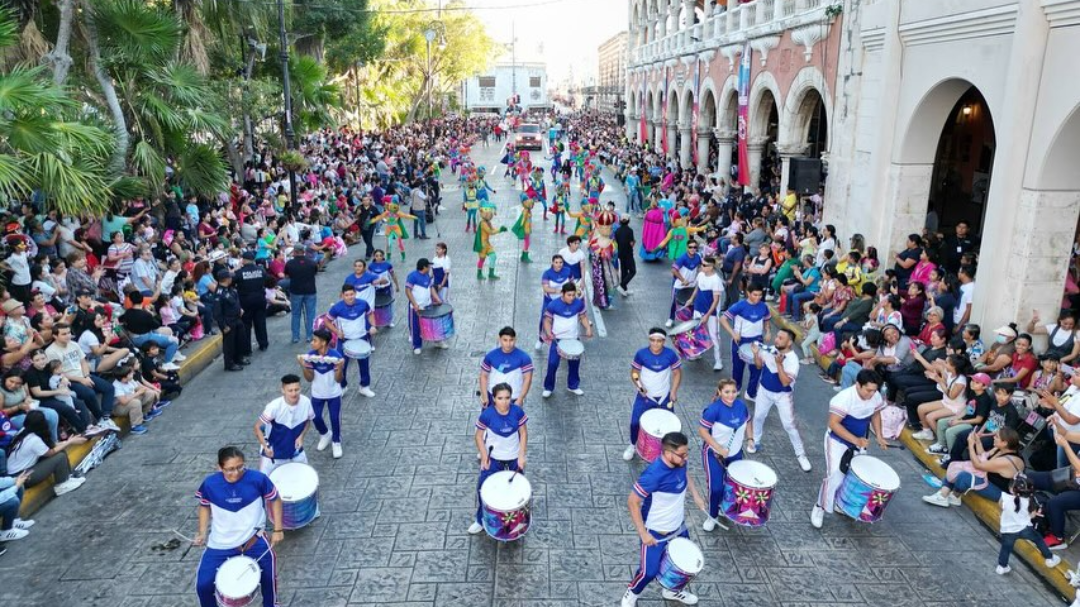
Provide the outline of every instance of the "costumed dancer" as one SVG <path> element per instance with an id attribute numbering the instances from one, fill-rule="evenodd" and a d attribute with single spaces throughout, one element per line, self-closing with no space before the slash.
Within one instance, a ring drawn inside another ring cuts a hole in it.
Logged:
<path id="1" fill-rule="evenodd" d="M 500 164 L 504 165 L 504 172 L 503 176 L 512 180 L 515 161 L 515 153 L 512 141 L 508 141 L 505 146 L 503 155 L 500 159 Z"/>
<path id="2" fill-rule="evenodd" d="M 701 261 L 700 268 L 695 281 L 695 288 L 688 303 L 693 308 L 693 317 L 705 324 L 709 335 L 713 343 L 714 363 L 713 371 L 719 371 L 723 369 L 721 346 L 718 317 L 724 294 L 723 280 L 717 270 L 715 257 L 704 257 Z"/>
<path id="3" fill-rule="evenodd" d="M 568 182 L 563 181 L 556 185 L 555 192 L 552 198 L 550 210 L 555 219 L 555 225 L 553 233 L 565 234 L 566 214 L 569 208 L 570 194 L 570 186 Z"/>
<path id="4" fill-rule="evenodd" d="M 526 262 L 531 262 L 529 255 L 529 251 L 532 226 L 531 214 L 535 203 L 533 196 L 533 191 L 531 187 L 528 193 L 521 193 L 521 209 L 518 219 L 510 230 L 524 243 L 519 261 Z"/>
<path id="5" fill-rule="evenodd" d="M 485 480 L 496 472 L 507 470 L 523 473 L 525 468 L 528 435 L 526 426 L 528 418 L 523 409 L 511 401 L 511 387 L 505 383 L 499 383 L 492 388 L 494 405 L 483 409 L 476 423 L 475 441 L 480 457 L 480 469 L 476 492 L 478 505 L 475 519 L 468 529 L 468 533 L 475 535 L 483 532 L 482 517 L 483 511 L 480 490 Z"/>
<path id="6" fill-rule="evenodd" d="M 479 380 L 479 390 L 482 407 L 488 407 L 492 398 L 492 387 L 503 383 L 511 387 L 511 399 L 514 404 L 522 406 L 531 385 L 534 366 L 531 357 L 522 350 L 516 347 L 516 332 L 512 327 L 506 326 L 499 331 L 499 346 L 486 354 L 482 362 Z"/>
<path id="7" fill-rule="evenodd" d="M 387 239 L 387 251 L 392 251 L 396 242 L 403 262 L 406 258 L 403 240 L 408 239 L 408 231 L 405 226 L 404 220 L 418 220 L 415 216 L 400 210 L 399 206 L 391 196 L 384 196 L 383 200 L 385 209 L 383 213 L 369 220 L 369 224 L 375 225 L 380 221 L 385 221 L 384 229 Z"/>
<path id="8" fill-rule="evenodd" d="M 311 384 L 311 400 L 314 413 L 313 421 L 320 436 L 316 450 L 322 451 L 333 443 L 332 455 L 336 459 L 342 457 L 340 412 L 341 408 L 342 383 L 346 358 L 342 352 L 329 346 L 333 336 L 331 332 L 323 327 L 314 331 L 309 352 L 305 355 L 297 355 L 303 376 Z M 328 429 L 323 418 L 324 406 L 329 410 L 330 428 Z"/>
<path id="9" fill-rule="evenodd" d="M 480 202 L 481 206 L 493 206 L 490 201 L 488 194 L 489 192 L 497 194 L 497 191 L 492 188 L 486 181 L 486 176 L 487 172 L 486 167 L 481 165 L 477 170 L 477 197 Z"/>
<path id="10" fill-rule="evenodd" d="M 657 408 L 672 410 L 677 402 L 677 394 L 681 381 L 681 360 L 674 350 L 666 346 L 667 334 L 662 328 L 649 328 L 648 340 L 649 346 L 638 350 L 633 359 L 630 372 L 631 382 L 636 392 L 630 420 L 629 437 L 630 443 L 623 454 L 624 461 L 632 461 L 636 452 L 635 448 L 640 430 L 640 418 L 647 411 Z"/>
<path id="11" fill-rule="evenodd" d="M 470 178 L 466 183 L 462 192 L 463 200 L 462 208 L 466 213 L 466 225 L 465 229 L 466 233 L 475 230 L 478 222 L 477 215 L 480 204 L 478 196 L 478 188 L 476 178 Z"/>
<path id="12" fill-rule="evenodd" d="M 515 167 L 515 171 L 517 178 L 520 182 L 522 191 L 527 189 L 532 167 L 529 152 L 524 150 L 518 151 Z"/>
<path id="13" fill-rule="evenodd" d="M 689 538 L 685 518 L 685 496 L 688 489 L 698 509 L 705 510 L 706 505 L 686 467 L 690 456 L 687 436 L 680 432 L 673 432 L 662 437 L 662 453 L 645 470 L 634 485 L 627 501 L 630 518 L 640 539 L 640 560 L 639 567 L 621 601 L 621 607 L 635 607 L 638 599 L 650 582 L 658 575 L 667 540 L 673 537 Z M 663 589 L 661 594 L 664 599 L 694 606 L 699 599 L 686 589 L 677 592 Z"/>
<path id="14" fill-rule="evenodd" d="M 740 346 L 754 342 L 771 341 L 771 315 L 768 307 L 763 300 L 763 288 L 759 285 L 750 285 L 747 289 L 746 298 L 737 302 L 724 312 L 720 320 L 721 325 L 732 338 L 731 349 L 733 371 L 732 376 L 738 386 L 742 389 L 742 381 L 746 362 L 739 355 Z M 749 380 L 744 395 L 747 400 L 754 403 L 757 393 L 762 370 L 755 365 L 749 365 Z"/>
<path id="15" fill-rule="evenodd" d="M 589 245 L 591 269 L 591 278 L 593 285 L 593 304 L 603 311 L 610 308 L 612 304 L 611 296 L 619 285 L 619 271 L 616 266 L 617 260 L 616 242 L 611 238 L 613 224 L 617 221 L 617 215 L 609 211 L 603 211 L 596 217 L 596 226 L 589 241 Z"/>
<path id="16" fill-rule="evenodd" d="M 691 236 L 697 233 L 703 232 L 708 228 L 705 226 L 692 226 L 688 227 L 685 225 L 688 214 L 687 209 L 680 209 L 672 218 L 672 226 L 663 240 L 659 243 L 654 251 L 663 248 L 667 246 L 668 258 L 673 261 L 679 258 L 686 250 L 689 245 Z"/>
<path id="17" fill-rule="evenodd" d="M 497 229 L 492 225 L 493 210 L 489 208 L 483 208 L 480 213 L 481 220 L 476 232 L 473 250 L 478 254 L 477 275 L 477 280 L 484 280 L 483 269 L 486 260 L 490 258 L 488 280 L 497 280 L 500 278 L 495 274 L 496 260 L 495 250 L 491 243 L 491 235 L 507 231 L 505 225 Z"/>
<path id="18" fill-rule="evenodd" d="M 594 218 L 593 214 L 596 211 L 598 200 L 591 198 L 582 201 L 580 212 L 568 212 L 567 215 L 577 220 L 573 234 L 580 238 L 585 239 L 589 238 L 593 228 Z"/>
<path id="19" fill-rule="evenodd" d="M 589 176 L 587 177 L 584 188 L 587 192 L 587 196 L 591 199 L 598 199 L 601 194 L 604 190 L 606 185 L 601 175 L 601 172 L 598 166 L 592 168 Z"/>
<path id="20" fill-rule="evenodd" d="M 411 344 L 415 355 L 419 355 L 422 350 L 423 341 L 420 331 L 419 312 L 433 305 L 439 305 L 443 303 L 437 294 L 431 271 L 431 262 L 425 258 L 421 258 L 416 265 L 416 270 L 410 273 L 406 282 L 406 295 L 410 305 L 409 314 L 409 328 Z M 437 341 L 437 347 L 444 349 L 449 348 L 448 340 Z"/>
<path id="21" fill-rule="evenodd" d="M 558 352 L 558 340 L 569 339 L 575 340 L 579 338 L 578 324 L 585 328 L 585 338 L 592 338 L 592 328 L 587 316 L 584 302 L 578 295 L 578 286 L 568 282 L 561 287 L 561 297 L 552 301 L 546 308 L 542 335 L 550 342 L 550 346 L 542 396 L 547 399 L 554 390 L 557 372 L 562 359 Z M 569 377 L 568 382 L 568 390 L 578 396 L 584 395 L 584 391 L 579 388 L 580 378 L 579 372 L 581 360 L 568 360 Z"/>
<path id="22" fill-rule="evenodd" d="M 555 297 L 560 296 L 563 285 L 573 280 L 570 270 L 561 254 L 557 254 L 552 257 L 550 268 L 543 273 L 541 279 L 542 294 L 543 296 L 541 312 L 539 320 L 538 339 L 533 349 L 539 351 L 543 348 L 544 320 L 547 307 Z"/>
<path id="23" fill-rule="evenodd" d="M 254 426 L 254 433 L 261 447 L 260 471 L 267 475 L 280 465 L 291 462 L 307 463 L 307 456 L 303 449 L 304 436 L 309 428 L 314 417 L 314 413 L 310 398 L 301 394 L 301 378 L 294 374 L 286 374 L 281 379 L 281 388 L 282 396 L 269 402 Z"/>
<path id="24" fill-rule="evenodd" d="M 362 340 L 371 345 L 371 336 L 379 332 L 374 324 L 374 307 L 370 306 L 366 300 L 359 298 L 351 285 L 347 284 L 341 288 L 341 299 L 329 308 L 327 315 L 333 322 L 327 325 L 328 329 L 337 336 L 340 349 L 344 349 L 344 343 L 351 340 Z M 370 356 L 355 359 L 359 368 L 360 382 L 359 394 L 370 398 L 376 396 L 370 388 L 371 381 L 370 372 Z M 342 387 L 347 387 L 348 367 L 352 359 L 346 355 L 342 375 Z"/>
<path id="25" fill-rule="evenodd" d="M 723 497 L 727 467 L 732 463 L 743 459 L 742 447 L 746 434 L 753 434 L 753 423 L 749 410 L 744 401 L 738 398 L 738 388 L 733 380 L 726 379 L 719 381 L 714 401 L 703 410 L 698 429 L 699 434 L 703 441 L 702 450 L 702 457 L 709 497 L 708 516 L 702 526 L 705 531 L 715 530 L 720 505 Z"/>
<path id="26" fill-rule="evenodd" d="M 793 398 L 794 394 L 794 387 L 800 368 L 798 355 L 791 350 L 796 336 L 788 329 L 780 328 L 773 343 L 774 349 L 754 347 L 755 365 L 761 369 L 760 385 L 757 394 L 753 427 L 755 431 L 747 447 L 748 453 L 754 453 L 761 448 L 761 439 L 766 418 L 773 407 L 777 408 L 783 428 L 787 433 L 800 466 L 804 472 L 811 472 L 811 463 L 807 457 L 796 421 Z"/>
<path id="27" fill-rule="evenodd" d="M 822 528 L 825 513 L 834 511 L 836 493 L 845 475 L 841 470 L 841 463 L 847 451 L 865 450 L 869 446 L 868 429 L 873 428 L 878 446 L 883 450 L 889 448 L 882 432 L 880 411 L 886 406 L 879 390 L 883 379 L 874 370 L 864 369 L 857 374 L 855 385 L 843 390 L 831 399 L 829 406 L 830 415 L 825 440 L 826 476 L 823 481 L 810 517 L 812 525 L 816 528 Z"/>
<path id="28" fill-rule="evenodd" d="M 660 246 L 666 235 L 664 211 L 658 207 L 656 201 L 650 201 L 649 208 L 644 214 L 642 226 L 642 241 L 639 255 L 643 261 L 652 261 L 666 257 L 666 250 Z"/>
<path id="29" fill-rule="evenodd" d="M 674 320 L 680 298 L 679 292 L 687 293 L 687 302 L 697 279 L 697 275 L 703 259 L 698 253 L 699 244 L 694 242 L 689 244 L 684 253 L 674 261 L 670 270 L 673 278 L 669 311 L 669 316 L 664 326 L 669 328 L 674 324 Z"/>
<path id="30" fill-rule="evenodd" d="M 435 254 L 431 261 L 432 265 L 433 281 L 439 298 L 444 302 L 449 302 L 448 296 L 450 285 L 451 261 L 448 255 L 448 248 L 445 242 L 438 242 L 435 247 Z"/>
<path id="31" fill-rule="evenodd" d="M 246 556 L 255 560 L 259 567 L 262 602 L 263 607 L 277 607 L 277 579 L 276 556 L 272 549 L 284 539 L 282 503 L 277 490 L 267 475 L 259 471 L 246 469 L 244 455 L 238 448 L 230 446 L 218 450 L 218 471 L 205 478 L 195 495 L 199 502 L 198 515 L 198 530 L 193 542 L 196 546 L 207 546 L 199 562 L 196 585 L 200 607 L 217 607 L 218 603 L 215 596 L 215 581 L 218 570 L 227 560 L 236 556 Z M 263 528 L 269 516 L 272 526 L 269 540 L 265 534 Z"/>
<path id="32" fill-rule="evenodd" d="M 530 196 L 533 200 L 539 200 L 543 209 L 543 218 L 546 222 L 548 218 L 548 209 L 543 203 L 547 198 L 547 191 L 545 182 L 543 169 L 539 166 L 535 166 L 532 170 L 528 191 Z"/>

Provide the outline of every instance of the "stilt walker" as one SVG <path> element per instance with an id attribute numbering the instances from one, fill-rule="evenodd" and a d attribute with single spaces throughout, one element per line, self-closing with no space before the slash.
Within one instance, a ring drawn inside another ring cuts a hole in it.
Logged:
<path id="1" fill-rule="evenodd" d="M 402 261 L 406 260 L 406 255 L 403 240 L 408 239 L 408 233 L 404 221 L 409 219 L 416 220 L 415 216 L 401 211 L 399 205 L 389 196 L 385 196 L 383 200 L 386 210 L 381 214 L 369 220 L 369 224 L 375 225 L 380 221 L 385 221 L 385 231 L 387 239 L 387 253 L 391 253 L 396 242 Z"/>
<path id="2" fill-rule="evenodd" d="M 528 263 L 532 261 L 529 256 L 530 240 L 532 228 L 532 220 L 531 216 L 535 201 L 529 193 L 523 193 L 521 196 L 521 210 L 518 218 L 511 230 L 523 243 L 520 261 Z M 529 192 L 534 192 L 531 188 Z"/>
<path id="3" fill-rule="evenodd" d="M 496 254 L 490 240 L 493 234 L 507 231 L 504 226 L 496 230 L 492 224 L 493 210 L 489 208 L 482 208 L 480 212 L 481 220 L 476 232 L 474 243 L 474 251 L 478 253 L 477 274 L 477 280 L 484 280 L 483 269 L 486 260 L 490 259 L 488 279 L 493 280 L 500 279 L 495 273 L 496 259 Z"/>

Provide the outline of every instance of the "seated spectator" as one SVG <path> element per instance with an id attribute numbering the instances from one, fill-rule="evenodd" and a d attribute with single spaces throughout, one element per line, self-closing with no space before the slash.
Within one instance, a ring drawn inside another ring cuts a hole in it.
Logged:
<path id="1" fill-rule="evenodd" d="M 152 341 L 164 349 L 165 363 L 161 366 L 165 370 L 176 370 L 180 368 L 172 361 L 181 362 L 187 358 L 178 353 L 179 341 L 167 328 L 163 328 L 160 321 L 150 312 L 142 308 L 144 299 L 142 293 L 137 291 L 130 294 L 131 299 L 134 307 L 124 312 L 120 317 L 120 321 L 124 328 L 131 336 L 132 342 L 139 347 L 148 341 Z"/>
<path id="2" fill-rule="evenodd" d="M 291 302 L 289 297 L 280 287 L 276 286 L 276 281 L 271 277 L 267 277 L 265 285 L 265 293 L 267 305 L 266 316 L 275 316 L 281 314 L 287 314 L 291 312 Z"/>
<path id="3" fill-rule="evenodd" d="M 914 336 L 919 333 L 923 315 L 926 308 L 927 301 L 923 284 L 919 282 L 911 282 L 908 286 L 907 292 L 900 297 L 901 302 L 898 308 L 902 321 L 902 325 L 905 335 Z"/>
<path id="4" fill-rule="evenodd" d="M 953 449 L 944 459 L 943 463 L 955 461 L 965 461 L 971 458 L 975 453 L 968 448 L 969 437 L 977 434 L 983 449 L 990 449 L 993 445 L 993 439 L 994 433 L 1003 428 L 1018 429 L 1023 419 L 1012 401 L 1012 387 L 1005 385 L 994 384 L 993 389 L 994 405 L 988 413 L 986 422 L 980 427 L 981 433 L 971 431 L 958 433 Z"/>
<path id="5" fill-rule="evenodd" d="M 950 452 L 954 446 L 958 435 L 963 432 L 969 431 L 986 420 L 991 409 L 994 405 L 993 395 L 990 391 L 991 379 L 987 374 L 977 373 L 970 378 L 970 397 L 963 412 L 958 416 L 939 420 L 936 429 L 936 442 L 927 448 L 928 453 L 939 455 L 944 455 Z"/>
<path id="6" fill-rule="evenodd" d="M 1079 443 L 1072 441 L 1080 441 L 1080 437 L 1074 432 L 1069 432 L 1063 427 L 1052 432 L 1058 451 L 1066 454 L 1072 473 L 1072 477 L 1065 490 L 1055 491 L 1052 471 L 1028 471 L 1026 475 L 1037 490 L 1053 493 L 1043 504 L 1043 512 L 1050 530 L 1042 539 L 1051 550 L 1063 550 L 1069 547 L 1065 540 L 1065 526 L 1067 515 L 1070 511 L 1080 510 L 1080 458 L 1075 453 Z"/>
<path id="7" fill-rule="evenodd" d="M 98 424 L 114 430 L 120 430 L 111 420 L 113 409 L 115 393 L 111 383 L 91 372 L 82 349 L 72 338 L 69 325 L 59 324 L 55 330 L 55 341 L 44 351 L 49 360 L 59 360 L 61 364 L 61 371 L 71 382 L 71 388 L 79 399 L 85 403 L 92 412 L 100 397 L 100 412 Z"/>
<path id="8" fill-rule="evenodd" d="M 158 399 L 158 392 L 148 388 L 135 379 L 136 368 L 132 365 L 123 367 L 117 372 L 113 385 L 116 399 L 115 415 L 127 415 L 131 426 L 130 433 L 137 435 L 145 434 L 148 430 L 144 423 L 151 420 L 160 415 L 161 411 L 155 409 Z"/>
<path id="9" fill-rule="evenodd" d="M 926 400 L 919 400 L 915 395 L 920 393 L 929 392 L 933 395 L 937 383 L 927 377 L 927 372 L 933 372 L 939 369 L 947 355 L 948 346 L 947 335 L 943 327 L 930 334 L 930 344 L 922 349 L 917 349 L 912 352 L 913 361 L 904 368 L 890 374 L 886 381 L 886 399 L 890 404 L 894 404 L 899 400 L 901 391 L 905 395 L 904 402 L 915 401 L 915 405 L 930 401 Z M 909 414 L 909 419 L 916 418 L 915 409 L 910 409 Z"/>
<path id="10" fill-rule="evenodd" d="M 1048 353 L 1038 357 L 1040 367 L 1034 374 L 1029 389 L 1039 393 L 1043 391 L 1047 391 L 1053 394 L 1059 394 L 1067 388 L 1065 379 L 1060 367 L 1060 362 L 1056 356 L 1052 353 Z"/>
<path id="11" fill-rule="evenodd" d="M 76 396 L 69 379 L 62 373 L 62 365 L 56 360 L 50 361 L 43 350 L 36 350 L 32 356 L 32 366 L 23 375 L 26 387 L 32 397 L 40 401 L 40 406 L 54 410 L 76 433 L 92 436 L 108 430 L 95 424 L 101 415 L 96 400 L 92 402 L 92 407 Z"/>
<path id="12" fill-rule="evenodd" d="M 870 314 L 868 324 L 872 327 L 880 330 L 887 324 L 891 324 L 895 326 L 902 326 L 903 321 L 899 309 L 901 305 L 901 300 L 896 294 L 885 294 L 879 301 Z"/>
<path id="13" fill-rule="evenodd" d="M 872 283 L 866 283 L 861 286 L 861 293 L 858 298 L 849 302 L 842 312 L 835 315 L 826 317 L 822 322 L 821 328 L 823 332 L 834 331 L 841 334 L 857 332 L 869 322 L 877 294 L 877 286 Z"/>
<path id="14" fill-rule="evenodd" d="M 1016 341 L 1018 334 L 1015 323 L 1010 324 L 1000 327 L 995 331 L 995 341 L 974 364 L 976 369 L 993 376 L 1011 365 L 1015 348 L 1014 342 Z"/>
<path id="15" fill-rule="evenodd" d="M 1002 493 L 1008 490 L 1010 481 L 1024 472 L 1026 465 L 1019 453 L 1019 434 L 1013 428 L 1002 428 L 993 433 L 993 448 L 984 451 L 983 443 L 972 432 L 967 435 L 967 444 L 972 453 L 970 461 L 954 461 L 949 463 L 946 480 L 940 491 L 923 497 L 924 502 L 934 505 L 944 507 L 959 505 L 961 493 L 969 491 L 996 502 L 1000 500 Z"/>
<path id="16" fill-rule="evenodd" d="M 1049 335 L 1047 353 L 1055 355 L 1062 363 L 1072 365 L 1080 355 L 1080 339 L 1077 340 L 1076 319 L 1072 311 L 1063 312 L 1059 317 L 1057 323 L 1044 325 L 1040 323 L 1040 316 L 1036 310 L 1028 324 L 1028 331 L 1033 335 Z"/>
<path id="17" fill-rule="evenodd" d="M 15 477 L 0 476 L 0 525 L 0 546 L 5 542 L 21 539 L 28 535 L 28 530 L 34 525 L 35 521 L 22 519 L 18 516 L 24 491 L 24 485 L 30 477 L 30 472 L 24 472 Z"/>
<path id="18" fill-rule="evenodd" d="M 1080 390 L 1080 374 L 1074 374 L 1070 379 L 1068 388 L 1058 396 L 1053 391 L 1046 389 L 1036 389 L 1035 391 L 1039 398 L 1038 407 L 1049 414 L 1048 418 L 1051 424 L 1062 427 L 1068 432 L 1080 431 L 1080 397 L 1076 397 Z M 1057 448 L 1056 463 L 1058 467 L 1064 467 L 1070 464 L 1063 449 Z M 1080 448 L 1074 445 L 1074 449 Z"/>
<path id="19" fill-rule="evenodd" d="M 944 312 L 940 307 L 934 306 L 925 311 L 926 321 L 920 329 L 914 341 L 918 345 L 925 345 L 930 343 L 930 335 L 934 332 L 940 329 L 945 329 L 947 332 L 947 328 L 943 321 L 944 317 Z"/>
<path id="20" fill-rule="evenodd" d="M 832 271 L 834 288 L 830 289 L 830 299 L 822 304 L 822 311 L 819 315 L 819 322 L 823 332 L 827 332 L 843 317 L 844 311 L 854 297 L 854 293 L 847 283 L 847 277 Z M 822 295 L 826 292 L 823 290 Z"/>
<path id="21" fill-rule="evenodd" d="M 63 441 L 54 441 L 49 434 L 48 426 L 42 411 L 36 410 L 28 413 L 25 425 L 7 447 L 7 471 L 9 475 L 18 476 L 25 472 L 30 472 L 24 483 L 24 487 L 33 487 L 52 477 L 54 481 L 54 493 L 59 496 L 79 488 L 85 482 L 85 478 L 71 477 L 71 469 L 66 450 L 70 446 L 84 444 L 87 440 L 84 436 L 75 435 Z"/>
<path id="22" fill-rule="evenodd" d="M 142 381 L 153 385 L 163 398 L 167 396 L 172 397 L 178 396 L 182 391 L 179 381 L 179 376 L 176 371 L 163 371 L 160 367 L 160 348 L 155 342 L 147 342 L 142 346 L 138 360 Z M 162 407 L 168 406 L 169 401 L 163 399 L 158 405 Z"/>
<path id="23" fill-rule="evenodd" d="M 104 333 L 106 318 L 103 311 L 95 310 L 92 314 L 90 324 L 82 328 L 77 344 L 82 348 L 91 372 L 101 374 L 108 373 L 130 355 L 130 349 L 115 347 L 109 344 Z"/>
<path id="24" fill-rule="evenodd" d="M 928 377 L 935 381 L 940 398 L 917 406 L 917 413 L 920 425 L 924 429 L 912 435 L 919 440 L 932 440 L 936 438 L 935 431 L 939 421 L 956 418 L 961 415 L 967 403 L 968 376 L 973 374 L 973 369 L 967 358 L 960 354 L 954 354 L 947 357 L 943 369 L 936 369 L 927 372 Z M 943 441 L 937 443 L 943 445 Z"/>
<path id="25" fill-rule="evenodd" d="M 1032 337 L 1027 334 L 1020 334 L 1014 342 L 1014 351 L 1009 365 L 999 373 L 995 379 L 995 383 L 1012 385 L 1019 388 L 1026 389 L 1032 381 L 1034 373 L 1038 367 L 1038 360 L 1032 352 Z"/>
<path id="26" fill-rule="evenodd" d="M 7 418 L 16 430 L 24 427 L 26 417 L 29 412 L 39 409 L 41 403 L 33 399 L 26 388 L 22 372 L 13 370 L 6 373 L 0 383 L 0 410 Z M 54 441 L 58 439 L 59 421 L 60 417 L 56 411 L 47 408 L 40 408 L 45 419 L 51 436 Z"/>

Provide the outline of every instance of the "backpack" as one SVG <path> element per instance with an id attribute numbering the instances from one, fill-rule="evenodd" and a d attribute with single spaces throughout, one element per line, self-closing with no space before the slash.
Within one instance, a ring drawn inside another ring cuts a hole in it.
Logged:
<path id="1" fill-rule="evenodd" d="M 892 405 L 884 408 L 881 412 L 881 422 L 883 438 L 890 440 L 894 440 L 898 439 L 907 421 L 907 410 L 903 407 Z"/>
<path id="2" fill-rule="evenodd" d="M 112 452 L 121 448 L 122 444 L 117 434 L 111 432 L 106 435 L 94 445 L 90 452 L 74 470 L 77 476 L 84 476 L 91 470 L 99 466 L 104 459 Z"/>

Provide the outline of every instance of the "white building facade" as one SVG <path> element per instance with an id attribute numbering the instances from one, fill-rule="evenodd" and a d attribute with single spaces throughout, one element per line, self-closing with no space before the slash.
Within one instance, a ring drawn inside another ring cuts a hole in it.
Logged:
<path id="1" fill-rule="evenodd" d="M 490 110 L 502 112 L 508 107 L 510 99 L 516 94 L 521 98 L 519 104 L 522 109 L 536 109 L 547 108 L 551 106 L 548 96 L 548 83 L 545 63 L 536 62 L 499 62 L 485 73 L 474 76 L 464 82 L 462 88 L 465 109 L 472 111 Z"/>
<path id="2" fill-rule="evenodd" d="M 610 38 L 598 47 L 598 100 L 597 109 L 605 112 L 612 113 L 616 111 L 618 102 L 622 101 L 626 86 L 627 64 L 628 60 L 627 49 L 628 33 L 623 31 Z"/>
<path id="3" fill-rule="evenodd" d="M 769 152 L 779 157 L 785 185 L 791 159 L 811 155 L 827 162 L 826 223 L 835 224 L 843 242 L 858 232 L 879 249 L 884 267 L 891 267 L 908 234 L 921 233 L 930 216 L 947 235 L 958 220 L 969 221 L 982 239 L 972 319 L 988 330 L 1014 320 L 1025 324 L 1034 308 L 1049 322 L 1059 309 L 1080 213 L 1080 108 L 1080 0 L 950 0 L 944 3 L 891 0 L 758 0 L 726 8 L 709 1 L 630 0 L 630 76 L 627 88 L 627 135 L 659 144 L 666 137 L 669 156 L 690 167 L 692 139 L 696 139 L 698 169 L 705 170 L 711 157 L 719 167 L 730 167 L 739 129 L 736 87 L 739 61 L 749 42 L 752 64 L 746 129 L 752 174 Z"/>

